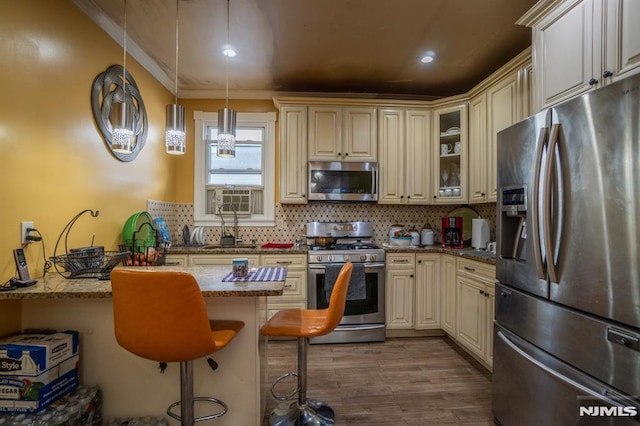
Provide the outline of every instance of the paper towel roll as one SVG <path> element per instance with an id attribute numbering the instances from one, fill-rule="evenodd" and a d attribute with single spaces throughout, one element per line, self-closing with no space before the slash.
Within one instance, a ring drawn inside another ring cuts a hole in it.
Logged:
<path id="1" fill-rule="evenodd" d="M 478 249 L 482 249 L 486 248 L 486 245 L 489 240 L 489 222 L 487 219 L 475 218 L 472 221 L 472 248 Z"/>

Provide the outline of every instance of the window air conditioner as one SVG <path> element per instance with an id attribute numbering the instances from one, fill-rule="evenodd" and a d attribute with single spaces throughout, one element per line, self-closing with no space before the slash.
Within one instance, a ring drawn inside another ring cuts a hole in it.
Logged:
<path id="1" fill-rule="evenodd" d="M 231 214 L 235 211 L 237 215 L 250 215 L 252 206 L 251 195 L 252 190 L 245 188 L 235 188 L 231 189 L 225 188 L 216 190 L 216 203 L 218 212 Z"/>

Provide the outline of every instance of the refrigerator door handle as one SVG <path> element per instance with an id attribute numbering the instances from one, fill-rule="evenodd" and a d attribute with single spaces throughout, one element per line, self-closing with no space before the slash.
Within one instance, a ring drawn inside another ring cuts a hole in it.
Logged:
<path id="1" fill-rule="evenodd" d="M 528 362 L 534 365 L 556 379 L 569 385 L 577 389 L 585 394 L 602 401 L 612 406 L 620 407 L 624 406 L 625 398 L 621 395 L 615 394 L 610 391 L 598 391 L 582 384 L 564 374 L 561 373 L 548 366 L 525 351 L 518 343 L 513 341 L 501 331 L 497 331 L 497 337 L 512 350 Z"/>
<path id="2" fill-rule="evenodd" d="M 558 123 L 552 125 L 547 152 L 547 167 L 544 185 L 543 202 L 543 207 L 544 211 L 543 216 L 544 249 L 546 257 L 546 263 L 550 281 L 556 283 L 558 282 L 558 275 L 556 266 L 552 235 L 552 197 L 553 175 L 555 168 L 555 161 L 556 157 L 555 153 L 558 142 L 560 132 L 560 124 Z"/>
<path id="3" fill-rule="evenodd" d="M 540 238 L 540 228 L 539 205 L 540 181 L 542 173 L 542 161 L 545 147 L 547 143 L 548 131 L 548 127 L 544 127 L 540 129 L 538 138 L 536 154 L 536 161 L 534 171 L 533 190 L 531 199 L 532 221 L 532 231 L 530 234 L 533 238 L 533 254 L 535 259 L 537 275 L 539 279 L 546 279 L 546 273 L 542 256 L 542 250 Z"/>

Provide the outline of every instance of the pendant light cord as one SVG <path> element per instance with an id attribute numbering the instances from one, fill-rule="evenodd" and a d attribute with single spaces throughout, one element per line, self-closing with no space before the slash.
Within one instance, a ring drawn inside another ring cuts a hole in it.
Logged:
<path id="1" fill-rule="evenodd" d="M 127 0 L 124 0 L 124 22 L 123 27 L 124 33 L 123 38 L 124 36 L 123 45 L 124 50 L 123 57 L 123 74 L 122 78 L 123 80 L 123 104 L 126 100 L 126 67 L 127 45 Z"/>
<path id="2" fill-rule="evenodd" d="M 226 92 L 225 97 L 226 101 L 225 104 L 225 108 L 229 109 L 229 56 L 227 53 L 225 62 L 226 76 Z M 227 0 L 227 45 L 226 49 L 230 49 L 229 41 L 230 39 L 229 32 L 230 34 L 230 23 L 229 25 L 230 17 L 230 0 Z"/>
<path id="3" fill-rule="evenodd" d="M 175 99 L 175 103 L 177 106 L 178 96 L 178 63 L 179 41 L 179 4 L 180 0 L 176 0 L 176 33 L 175 40 L 176 38 L 175 61 Z"/>

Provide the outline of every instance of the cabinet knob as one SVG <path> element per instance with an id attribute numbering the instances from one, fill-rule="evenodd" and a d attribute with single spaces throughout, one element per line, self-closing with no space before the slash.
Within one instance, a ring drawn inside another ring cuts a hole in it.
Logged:
<path id="1" fill-rule="evenodd" d="M 337 156 L 340 157 L 342 155 L 339 151 L 339 153 L 337 153 Z"/>
<path id="2" fill-rule="evenodd" d="M 418 263 L 422 263 L 422 260 L 418 260 Z"/>
<path id="3" fill-rule="evenodd" d="M 484 192 L 480 194 L 482 195 L 480 196 L 483 196 L 484 198 L 485 194 Z"/>
<path id="4" fill-rule="evenodd" d="M 435 199 L 437 199 L 437 196 L 435 195 L 432 197 Z"/>
<path id="5" fill-rule="evenodd" d="M 306 194 L 302 194 L 302 197 L 305 198 L 306 196 Z"/>
<path id="6" fill-rule="evenodd" d="M 413 278 L 415 276 L 412 274 L 410 274 L 410 278 Z"/>
<path id="7" fill-rule="evenodd" d="M 401 195 L 400 198 L 403 199 L 404 197 L 404 195 Z"/>
<path id="8" fill-rule="evenodd" d="M 604 79 L 605 78 L 612 77 L 613 75 L 613 73 L 611 71 L 607 70 L 605 70 L 603 74 Z"/>
<path id="9" fill-rule="evenodd" d="M 409 199 L 412 197 L 408 196 L 406 197 Z"/>
<path id="10" fill-rule="evenodd" d="M 588 83 L 592 86 L 597 84 L 598 82 L 598 80 L 594 78 L 591 78 Z"/>
<path id="11" fill-rule="evenodd" d="M 349 154 L 350 153 L 345 153 L 344 155 L 346 158 Z"/>

